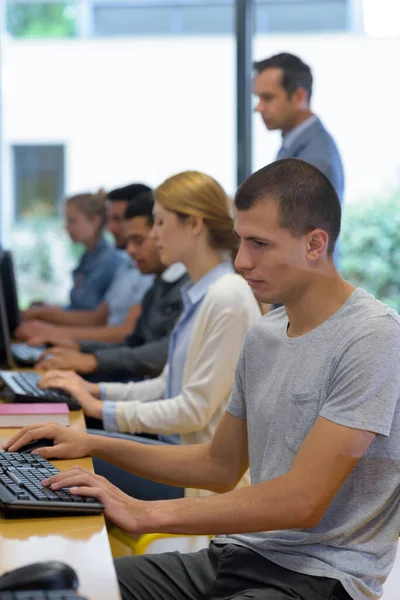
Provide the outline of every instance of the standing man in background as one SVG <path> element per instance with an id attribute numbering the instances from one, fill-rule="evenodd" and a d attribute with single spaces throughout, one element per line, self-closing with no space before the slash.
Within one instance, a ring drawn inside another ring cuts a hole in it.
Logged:
<path id="1" fill-rule="evenodd" d="M 312 93 L 313 76 L 310 67 L 299 58 L 289 53 L 281 53 L 254 63 L 255 74 L 253 90 L 258 99 L 255 111 L 260 113 L 268 130 L 282 130 L 282 145 L 276 158 L 299 158 L 317 167 L 328 177 L 335 188 L 341 202 L 343 202 L 344 186 L 344 175 L 342 162 L 339 151 L 333 138 L 323 125 L 321 121 L 310 109 L 310 101 Z"/>

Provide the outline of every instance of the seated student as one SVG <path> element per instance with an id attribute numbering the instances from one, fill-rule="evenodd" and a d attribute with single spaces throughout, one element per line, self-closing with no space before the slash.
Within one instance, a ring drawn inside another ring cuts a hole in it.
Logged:
<path id="1" fill-rule="evenodd" d="M 36 366 L 40 369 L 47 370 L 57 368 L 71 369 L 87 374 L 91 373 L 94 380 L 118 380 L 158 376 L 163 369 L 167 360 L 169 336 L 182 310 L 180 290 L 183 284 L 189 279 L 183 264 L 176 264 L 166 268 L 161 261 L 155 242 L 150 235 L 153 224 L 153 194 L 143 194 L 130 202 L 125 212 L 126 220 L 127 250 L 134 260 L 142 273 L 155 275 L 155 281 L 143 298 L 141 313 L 131 334 L 127 336 L 124 342 L 114 344 L 96 341 L 79 341 L 81 352 L 58 347 L 52 348 Z"/>
<path id="2" fill-rule="evenodd" d="M 94 496 L 105 505 L 107 519 L 131 533 L 166 532 L 189 534 L 216 534 L 208 549 L 192 554 L 169 553 L 116 559 L 115 564 L 123 600 L 245 599 L 274 600 L 377 600 L 395 559 L 400 527 L 399 462 L 400 434 L 400 315 L 363 290 L 344 281 L 335 268 L 332 255 L 340 229 L 340 202 L 330 181 L 314 167 L 298 159 L 283 159 L 264 167 L 244 181 L 236 195 L 235 229 L 242 240 L 235 266 L 244 273 L 257 298 L 269 304 L 281 300 L 285 306 L 269 313 L 249 330 L 239 359 L 233 393 L 223 419 L 210 444 L 171 446 L 147 445 L 82 433 L 53 424 L 24 428 L 4 446 L 13 452 L 32 439 L 51 438 L 55 445 L 38 450 L 43 457 L 72 458 L 95 455 L 136 474 L 173 485 L 221 491 L 220 495 L 145 503 L 128 496 L 102 478 L 76 466 L 44 482 L 54 489 L 69 487 L 71 494 Z M 252 486 L 232 490 L 250 464 Z"/>
<path id="3" fill-rule="evenodd" d="M 102 301 L 113 279 L 116 270 L 121 262 L 121 258 L 117 250 L 110 245 L 103 235 L 103 231 L 106 223 L 106 211 L 104 194 L 100 193 L 96 194 L 84 193 L 67 198 L 65 204 L 65 213 L 66 229 L 73 243 L 81 243 L 85 247 L 85 251 L 78 265 L 73 272 L 73 286 L 70 292 L 70 299 L 69 310 L 92 310 Z"/>
<path id="4" fill-rule="evenodd" d="M 121 263 L 118 268 L 112 282 L 105 295 L 102 302 L 94 309 L 90 311 L 61 310 L 57 307 L 32 307 L 23 313 L 24 322 L 20 325 L 14 333 L 17 338 L 30 340 L 33 344 L 47 343 L 56 344 L 76 339 L 97 339 L 107 341 L 122 341 L 132 329 L 140 312 L 140 305 L 144 294 L 153 282 L 153 275 L 143 275 L 137 267 L 131 257 L 124 251 L 126 244 L 124 214 L 129 203 L 143 193 L 152 193 L 149 187 L 139 183 L 135 183 L 109 192 L 106 199 L 107 217 L 107 227 L 114 237 L 116 246 L 120 251 Z M 62 326 L 50 325 L 49 323 L 57 324 Z"/>
<path id="5" fill-rule="evenodd" d="M 235 273 L 230 256 L 237 249 L 238 239 L 234 233 L 231 202 L 219 184 L 210 177 L 198 172 L 184 172 L 168 179 L 155 191 L 154 222 L 153 235 L 164 264 L 183 262 L 192 281 L 182 288 L 183 312 L 171 335 L 168 356 L 168 363 L 160 377 L 144 382 L 121 384 L 89 385 L 74 373 L 59 371 L 49 372 L 41 382 L 41 387 L 56 387 L 69 392 L 80 401 L 87 416 L 102 419 L 105 431 L 160 434 L 159 439 L 167 443 L 176 443 L 176 434 L 180 434 L 180 442 L 187 444 L 209 442 L 221 418 L 232 389 L 235 367 L 246 331 L 262 314 L 251 290 L 243 277 Z M 125 474 L 119 474 L 109 466 L 96 464 L 96 472 L 104 472 L 109 481 L 122 480 L 123 490 L 129 490 L 133 495 L 153 500 L 157 490 Z M 105 402 L 97 399 L 103 387 Z M 222 370 L 218 359 L 223 356 L 224 362 Z M 181 496 L 182 490 L 172 489 Z M 97 398 L 87 392 L 90 388 Z"/>

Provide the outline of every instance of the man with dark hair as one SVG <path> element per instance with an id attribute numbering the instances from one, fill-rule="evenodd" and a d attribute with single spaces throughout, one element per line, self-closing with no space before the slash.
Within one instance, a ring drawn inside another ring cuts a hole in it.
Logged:
<path id="1" fill-rule="evenodd" d="M 153 276 L 141 273 L 131 256 L 125 251 L 126 244 L 124 214 L 130 202 L 134 201 L 142 195 L 150 194 L 152 199 L 152 191 L 147 185 L 136 183 L 111 191 L 107 196 L 107 227 L 114 237 L 116 245 L 121 251 L 121 263 L 103 300 L 96 309 L 89 311 L 72 311 L 44 309 L 40 307 L 29 309 L 23 313 L 24 322 L 13 334 L 20 339 L 30 339 L 34 344 L 45 343 L 59 343 L 82 338 L 95 339 L 107 341 L 122 341 L 126 335 L 134 326 L 140 312 L 140 306 L 144 295 L 153 282 Z"/>
<path id="2" fill-rule="evenodd" d="M 270 304 L 281 299 L 285 306 L 263 317 L 247 334 L 237 366 L 235 385 L 226 412 L 210 444 L 172 447 L 159 447 L 79 433 L 57 425 L 22 430 L 5 447 L 13 452 L 34 438 L 52 438 L 55 445 L 38 451 L 43 457 L 72 458 L 93 455 L 143 477 L 181 487 L 206 489 L 221 493 L 213 496 L 151 502 L 139 501 L 124 494 L 105 479 L 77 467 L 52 477 L 46 484 L 56 489 L 68 487 L 73 494 L 94 496 L 105 505 L 107 518 L 130 533 L 157 532 L 192 534 L 216 534 L 207 549 L 191 554 L 170 553 L 116 559 L 115 564 L 123 600 L 245 600 L 377 600 L 395 559 L 400 525 L 399 481 L 400 415 L 400 316 L 361 288 L 355 288 L 339 276 L 331 256 L 340 227 L 340 202 L 331 182 L 316 168 L 301 160 L 287 159 L 270 164 L 249 177 L 238 189 L 235 199 L 235 229 L 241 241 L 235 267 L 242 272 L 259 300 Z M 249 466 L 252 486 L 233 489 Z"/>
<path id="3" fill-rule="evenodd" d="M 107 227 L 114 237 L 116 246 L 121 249 L 125 248 L 126 242 L 124 230 L 124 215 L 129 202 L 144 192 L 151 192 L 151 188 L 146 185 L 139 183 L 135 183 L 110 191 L 107 195 L 106 201 L 108 217 L 107 222 Z"/>
<path id="4" fill-rule="evenodd" d="M 139 196 L 128 204 L 124 217 L 126 246 L 128 252 L 135 261 L 141 273 L 155 276 L 154 282 L 144 296 L 140 315 L 133 330 L 122 342 L 113 344 L 87 340 L 76 343 L 77 349 L 52 348 L 38 364 L 37 368 L 46 370 L 58 368 L 63 369 L 71 369 L 84 374 L 93 374 L 91 381 L 115 381 L 159 375 L 167 361 L 169 337 L 182 309 L 180 288 L 189 279 L 183 264 L 176 264 L 166 268 L 161 261 L 156 247 L 156 243 L 150 235 L 153 224 L 153 194 L 148 192 Z"/>
<path id="5" fill-rule="evenodd" d="M 338 194 L 340 201 L 343 201 L 344 185 L 344 176 L 341 158 L 337 147 L 333 138 L 327 131 L 320 120 L 310 109 L 310 103 L 312 92 L 313 79 L 310 67 L 296 56 L 288 53 L 282 53 L 254 63 L 255 74 L 254 81 L 254 94 L 259 98 L 255 110 L 260 113 L 268 130 L 281 130 L 283 139 L 281 148 L 277 156 L 278 159 L 292 157 L 302 159 L 317 167 L 330 179 Z"/>

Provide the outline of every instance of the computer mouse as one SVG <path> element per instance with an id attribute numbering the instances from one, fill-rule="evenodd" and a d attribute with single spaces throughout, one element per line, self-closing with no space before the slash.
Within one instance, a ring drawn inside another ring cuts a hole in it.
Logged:
<path id="1" fill-rule="evenodd" d="M 67 564 L 57 561 L 48 561 L 30 564 L 5 573 L 0 578 L 0 591 L 27 590 L 56 590 L 77 589 L 79 584 L 78 578 L 76 572 Z"/>
<path id="2" fill-rule="evenodd" d="M 34 450 L 44 447 L 52 446 L 55 444 L 54 443 L 53 439 L 41 438 L 43 439 L 33 440 L 29 442 L 20 448 L 18 450 L 19 453 L 29 453 L 33 451 Z"/>

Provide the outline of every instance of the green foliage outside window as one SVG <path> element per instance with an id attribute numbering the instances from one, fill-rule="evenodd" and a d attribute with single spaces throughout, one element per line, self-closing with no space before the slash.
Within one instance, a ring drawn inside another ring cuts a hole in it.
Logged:
<path id="1" fill-rule="evenodd" d="M 380 300 L 391 306 L 400 312 L 400 191 L 387 198 L 378 198 L 361 201 L 355 204 L 345 205 L 344 209 L 340 248 L 340 269 L 342 276 L 353 284 L 364 288 Z"/>
<path id="2" fill-rule="evenodd" d="M 8 2 L 6 8 L 6 29 L 13 37 L 22 38 L 68 38 L 75 37 L 76 31 L 76 26 L 75 5 L 69 2 L 60 2 L 33 4 Z"/>

